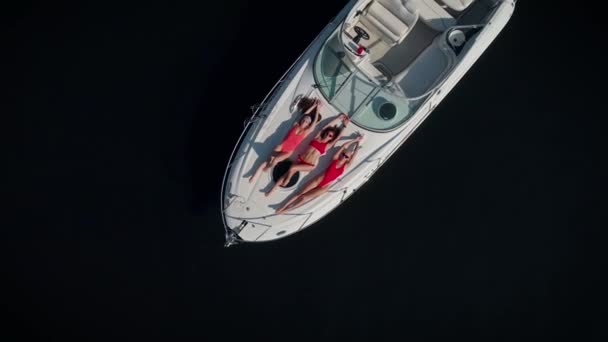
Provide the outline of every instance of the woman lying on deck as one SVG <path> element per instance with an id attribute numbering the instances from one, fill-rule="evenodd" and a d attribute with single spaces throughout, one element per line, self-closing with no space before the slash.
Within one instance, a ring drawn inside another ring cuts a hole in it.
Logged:
<path id="1" fill-rule="evenodd" d="M 320 157 L 325 154 L 326 151 L 332 148 L 343 133 L 346 126 L 350 120 L 346 114 L 342 113 L 338 115 L 338 117 L 331 121 L 320 131 L 310 143 L 308 148 L 303 153 L 299 155 L 297 160 L 293 163 L 285 174 L 277 180 L 273 187 L 266 194 L 267 197 L 280 186 L 286 186 L 293 175 L 297 172 L 311 171 L 316 165 Z M 337 126 L 341 121 L 342 127 Z"/>
<path id="2" fill-rule="evenodd" d="M 302 117 L 296 122 L 294 124 L 281 143 L 275 147 L 269 159 L 261 164 L 253 175 L 250 177 L 249 182 L 252 183 L 259 176 L 261 172 L 273 168 L 278 163 L 290 157 L 293 152 L 303 139 L 305 139 L 314 129 L 321 118 L 319 111 L 322 103 L 317 99 L 314 99 L 308 109 L 304 112 Z"/>
<path id="3" fill-rule="evenodd" d="M 312 199 L 315 198 L 328 191 L 331 184 L 344 173 L 345 169 L 350 165 L 354 158 L 359 147 L 358 143 L 364 138 L 361 135 L 356 138 L 345 143 L 334 156 L 332 162 L 326 170 L 325 173 L 314 178 L 298 193 L 276 211 L 277 214 L 281 214 L 288 210 L 291 210 L 297 208 Z M 349 146 L 356 143 L 357 144 L 352 151 L 348 150 Z"/>

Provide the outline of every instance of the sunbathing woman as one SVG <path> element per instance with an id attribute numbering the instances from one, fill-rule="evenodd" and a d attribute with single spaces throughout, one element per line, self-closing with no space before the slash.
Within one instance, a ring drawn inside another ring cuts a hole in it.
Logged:
<path id="1" fill-rule="evenodd" d="M 297 161 L 292 164 L 288 170 L 282 177 L 278 179 L 274 186 L 266 194 L 267 197 L 279 187 L 287 185 L 292 176 L 297 172 L 311 171 L 316 165 L 319 159 L 328 149 L 332 148 L 343 133 L 344 129 L 350 120 L 346 114 L 342 113 L 322 129 L 310 143 L 308 148 L 303 153 L 299 155 Z M 341 128 L 337 125 L 340 121 L 343 127 Z"/>
<path id="2" fill-rule="evenodd" d="M 280 162 L 290 157 L 295 149 L 303 139 L 307 137 L 309 133 L 313 131 L 317 124 L 320 120 L 321 116 L 319 112 L 322 103 L 317 99 L 314 99 L 308 109 L 304 113 L 302 117 L 294 124 L 281 143 L 275 147 L 269 159 L 261 164 L 253 175 L 250 177 L 249 182 L 252 183 L 259 175 L 263 171 L 270 169 Z"/>
<path id="3" fill-rule="evenodd" d="M 349 167 L 354 158 L 359 147 L 358 144 L 362 139 L 362 135 L 345 143 L 334 156 L 332 162 L 326 170 L 325 173 L 314 178 L 298 193 L 276 211 L 277 214 L 282 214 L 283 212 L 297 208 L 312 199 L 315 198 L 328 191 L 329 187 L 336 179 L 342 175 L 347 167 Z M 357 143 L 353 151 L 348 150 L 350 145 Z"/>

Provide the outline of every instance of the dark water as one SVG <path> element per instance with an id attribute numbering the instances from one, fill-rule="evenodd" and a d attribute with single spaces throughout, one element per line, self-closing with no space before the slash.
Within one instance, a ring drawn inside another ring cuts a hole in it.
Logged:
<path id="1" fill-rule="evenodd" d="M 279 242 L 224 249 L 219 204 L 220 185 L 225 165 L 251 105 L 261 100 L 290 64 L 346 2 L 311 0 L 304 4 L 243 1 L 175 3 L 170 1 L 111 4 L 104 2 L 26 4 L 10 11 L 5 46 L 15 78 L 7 95 L 15 102 L 20 121 L 12 195 L 17 221 L 3 225 L 8 264 L 3 270 L 8 299 L 3 305 L 10 317 L 7 333 L 12 337 L 63 341 L 67 338 L 107 341 L 116 338 L 202 341 L 214 336 L 226 339 L 328 341 L 347 339 L 437 341 L 462 337 L 477 340 L 547 340 L 570 334 L 586 342 L 606 335 L 599 313 L 606 312 L 596 296 L 605 267 L 598 239 L 608 208 L 599 184 L 606 158 L 601 141 L 603 114 L 592 103 L 604 70 L 590 68 L 599 58 L 597 34 L 602 28 L 589 11 L 576 17 L 570 6 L 554 4 L 547 10 L 535 1 L 522 1 L 509 25 L 447 99 L 367 185 L 329 217 L 300 234 Z"/>

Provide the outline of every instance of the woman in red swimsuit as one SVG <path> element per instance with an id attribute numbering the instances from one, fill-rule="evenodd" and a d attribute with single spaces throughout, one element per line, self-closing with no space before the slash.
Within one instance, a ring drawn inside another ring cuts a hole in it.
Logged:
<path id="1" fill-rule="evenodd" d="M 346 168 L 350 165 L 354 158 L 359 147 L 358 144 L 362 139 L 362 135 L 345 143 L 334 156 L 332 162 L 326 170 L 325 173 L 314 178 L 298 193 L 276 211 L 277 214 L 282 214 L 283 212 L 297 208 L 310 200 L 319 196 L 329 190 L 330 184 L 343 174 Z M 349 150 L 349 146 L 356 143 L 357 145 L 352 152 Z"/>
<path id="2" fill-rule="evenodd" d="M 308 147 L 303 153 L 299 155 L 297 161 L 294 162 L 283 176 L 279 178 L 272 188 L 266 194 L 267 197 L 280 186 L 285 186 L 296 172 L 302 171 L 303 172 L 311 171 L 316 165 L 319 159 L 328 149 L 332 148 L 343 133 L 346 126 L 350 121 L 347 115 L 342 112 L 339 116 L 327 124 L 315 137 L 310 143 Z M 342 126 L 340 129 L 337 123 L 342 122 Z"/>
<path id="3" fill-rule="evenodd" d="M 321 107 L 321 103 L 318 99 L 314 99 L 308 109 L 304 112 L 302 117 L 296 122 L 294 124 L 281 143 L 275 147 L 272 154 L 268 160 L 263 162 L 257 169 L 255 173 L 248 179 L 251 184 L 259 175 L 263 171 L 270 169 L 280 162 L 290 157 L 300 142 L 312 132 L 321 118 L 319 111 Z"/>

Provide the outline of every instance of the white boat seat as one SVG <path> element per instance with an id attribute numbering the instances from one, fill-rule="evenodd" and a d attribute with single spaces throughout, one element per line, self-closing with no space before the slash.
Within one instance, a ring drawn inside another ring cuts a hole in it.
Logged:
<path id="1" fill-rule="evenodd" d="M 451 9 L 455 11 L 461 12 L 462 11 L 469 7 L 474 1 L 475 0 L 440 0 L 441 2 Z"/>
<path id="2" fill-rule="evenodd" d="M 415 23 L 417 19 L 417 15 L 409 11 L 397 0 L 372 0 L 364 12 L 359 17 L 358 21 L 378 36 L 379 38 L 390 46 L 393 46 L 401 42 L 406 36 L 410 29 Z"/>
<path id="3" fill-rule="evenodd" d="M 456 25 L 456 19 L 452 16 L 434 0 L 409 0 L 415 7 L 418 13 L 420 18 L 428 25 L 434 29 L 441 32 L 446 30 L 452 26 Z"/>

